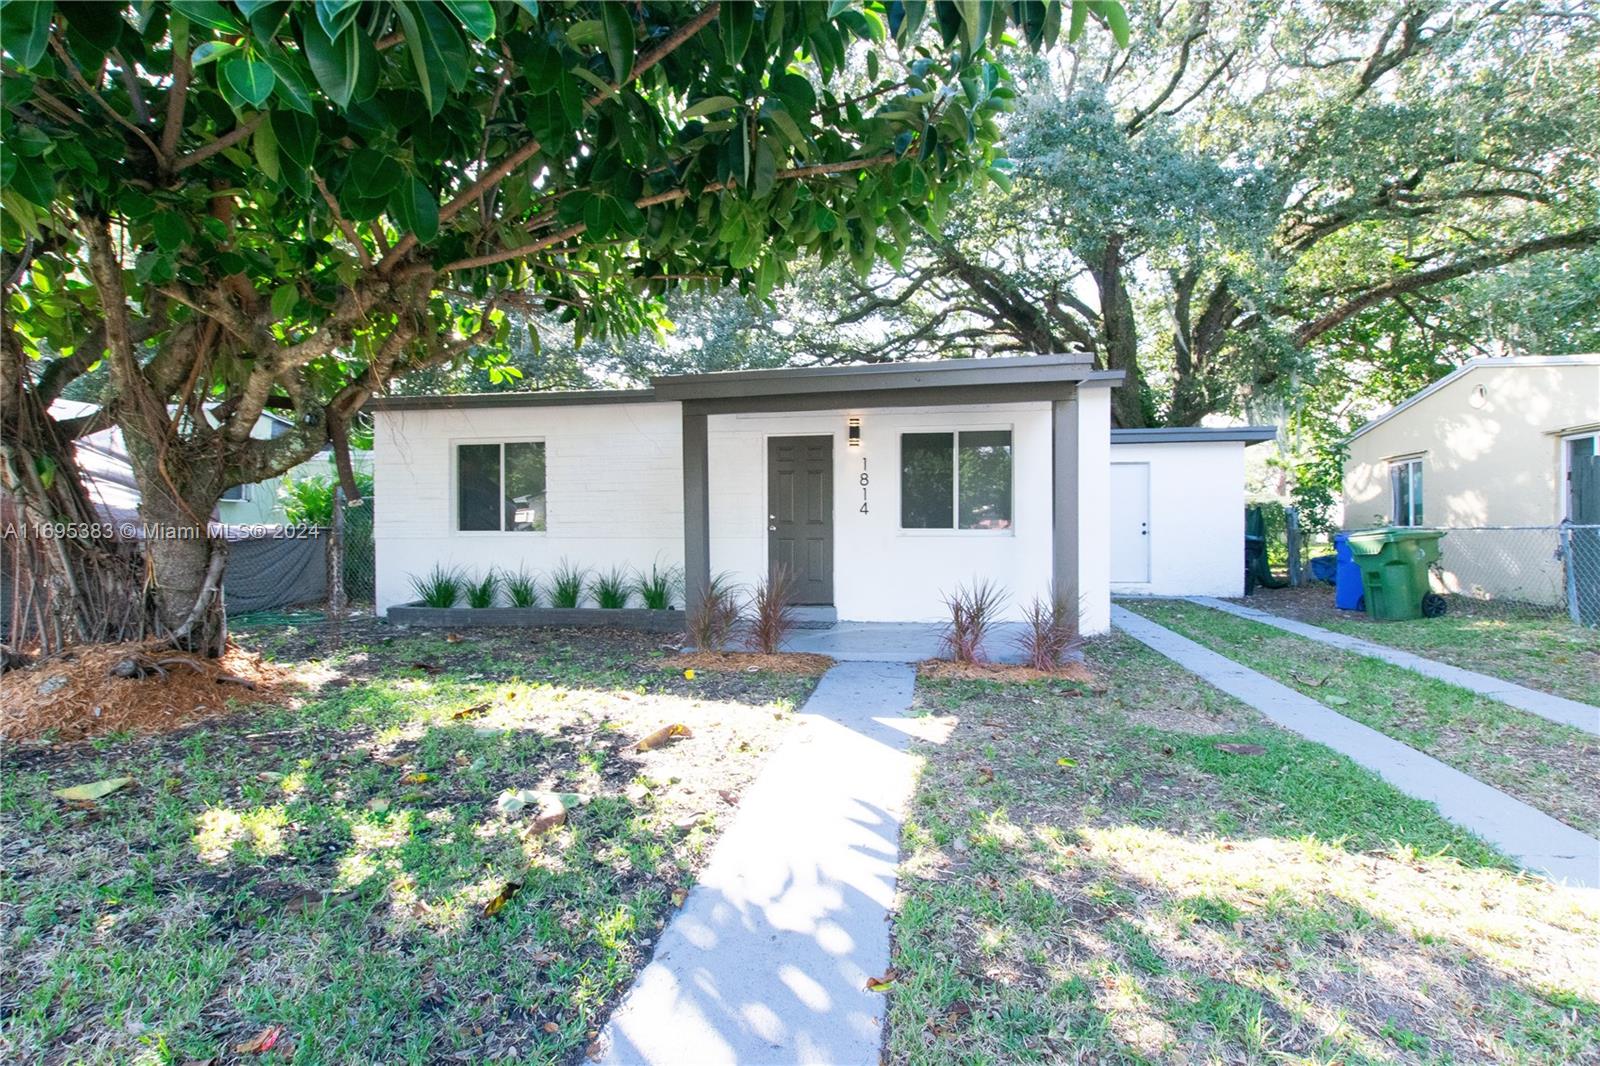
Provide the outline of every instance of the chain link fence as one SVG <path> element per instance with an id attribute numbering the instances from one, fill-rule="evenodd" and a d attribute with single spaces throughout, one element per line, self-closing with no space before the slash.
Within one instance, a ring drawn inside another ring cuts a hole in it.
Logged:
<path id="1" fill-rule="evenodd" d="M 1475 527 L 1446 529 L 1433 579 L 1438 592 L 1474 600 L 1479 608 L 1499 608 L 1516 613 L 1566 617 L 1574 623 L 1591 627 L 1600 626 L 1600 525 L 1563 524 L 1555 526 Z"/>
<path id="2" fill-rule="evenodd" d="M 353 612 L 371 614 L 375 600 L 375 550 L 373 532 L 374 499 L 369 495 L 359 504 L 347 505 L 341 489 L 335 496 L 334 519 L 328 535 L 328 590 L 326 610 L 330 619 L 345 616 Z"/>

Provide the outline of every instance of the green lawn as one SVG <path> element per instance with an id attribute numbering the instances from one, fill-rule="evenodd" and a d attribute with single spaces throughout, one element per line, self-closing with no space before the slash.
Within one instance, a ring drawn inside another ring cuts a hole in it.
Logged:
<path id="1" fill-rule="evenodd" d="M 1091 644 L 1088 660 L 1103 680 L 1100 686 L 919 681 L 918 701 L 926 712 L 958 719 L 948 741 L 920 748 L 927 761 L 906 825 L 886 1060 L 897 1063 L 1154 1062 L 1572 1062 L 1600 1057 L 1600 904 L 1593 894 L 1518 876 L 1490 848 L 1342 757 L 1269 726 L 1249 710 L 1124 637 Z"/>
<path id="2" fill-rule="evenodd" d="M 1370 657 L 1345 652 L 1254 622 L 1184 601 L 1129 601 L 1123 605 L 1380 731 L 1468 773 L 1588 833 L 1600 833 L 1600 779 L 1594 770 L 1600 762 L 1600 740 L 1579 730 L 1552 722 L 1468 691 Z"/>
<path id="3" fill-rule="evenodd" d="M 245 634 L 319 686 L 299 707 L 239 712 L 162 738 L 113 737 L 55 749 L 13 745 L 0 765 L 4 974 L 0 974 L 0 1060 L 95 1062 L 231 1060 L 235 1046 L 276 1025 L 294 1062 L 312 1062 L 575 1061 L 649 952 L 654 938 L 764 756 L 789 723 L 812 680 L 763 674 L 699 675 L 693 682 L 652 665 L 652 638 L 585 634 L 483 633 L 460 642 L 368 628 L 329 654 L 305 628 L 288 623 Z M 495 800 L 508 787 L 582 794 L 563 827 L 536 833 L 528 817 L 500 813 Z M 50 789 L 126 774 L 138 785 L 85 807 L 59 802 Z M 635 741 L 673 722 L 689 725 L 694 737 L 640 754 Z M 513 883 L 520 886 L 498 910 L 488 906 Z"/>
<path id="4" fill-rule="evenodd" d="M 1464 668 L 1591 704 L 1600 705 L 1600 630 L 1577 627 L 1557 611 L 1538 612 L 1479 604 L 1461 597 L 1450 597 L 1450 612 L 1437 618 L 1398 622 L 1377 622 L 1360 613 L 1334 609 L 1331 590 L 1324 585 L 1305 589 L 1259 590 L 1252 597 L 1237 602 L 1311 623 L 1337 632 L 1406 650 Z"/>

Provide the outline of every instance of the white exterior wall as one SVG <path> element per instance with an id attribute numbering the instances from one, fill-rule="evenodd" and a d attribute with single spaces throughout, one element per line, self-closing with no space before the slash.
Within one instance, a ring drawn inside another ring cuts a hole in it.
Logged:
<path id="1" fill-rule="evenodd" d="M 1079 389 L 1079 490 L 1078 513 L 1080 632 L 1087 636 L 1107 632 L 1110 627 L 1110 528 L 1108 520 L 1111 498 L 1109 463 L 1112 455 L 1110 440 L 1110 388 L 1100 387 Z"/>
<path id="2" fill-rule="evenodd" d="M 1240 442 L 1177 442 L 1157 444 L 1109 444 L 1109 463 L 1148 463 L 1150 476 L 1150 581 L 1146 583 L 1115 582 L 1109 586 L 1114 594 L 1175 596 L 1192 595 L 1235 597 L 1243 595 L 1244 537 L 1244 444 Z"/>
<path id="3" fill-rule="evenodd" d="M 989 578 L 1008 595 L 1006 618 L 1020 618 L 1021 605 L 1049 590 L 1052 557 L 1051 410 L 1049 402 L 1022 404 L 850 410 L 795 414 L 714 415 L 708 419 L 711 570 L 748 586 L 765 574 L 767 566 L 767 439 L 776 436 L 828 435 L 834 438 L 834 603 L 841 621 L 940 621 L 948 614 L 941 597 L 974 577 Z M 1013 434 L 1013 529 L 1004 532 L 900 530 L 899 439 L 900 433 L 1009 428 Z M 862 418 L 861 447 L 847 447 L 847 417 Z M 862 460 L 866 459 L 868 514 L 860 513 Z"/>
<path id="4" fill-rule="evenodd" d="M 617 566 L 646 569 L 654 562 L 681 568 L 683 560 L 683 508 L 680 404 L 661 402 L 452 410 L 380 410 L 375 414 L 374 515 L 378 611 L 415 600 L 409 576 L 424 574 L 438 562 L 479 574 L 492 567 L 546 574 L 564 559 L 592 570 Z M 543 439 L 546 444 L 547 530 L 543 532 L 463 532 L 456 530 L 454 444 Z"/>
<path id="5" fill-rule="evenodd" d="M 1049 593 L 1052 563 L 1052 422 L 1050 402 L 1017 404 L 857 410 L 798 414 L 719 415 L 708 418 L 711 569 L 749 587 L 767 568 L 767 438 L 775 436 L 828 435 L 834 439 L 834 601 L 842 621 L 937 621 L 945 618 L 944 594 L 976 577 L 989 578 L 1009 597 L 1005 617 L 1016 620 L 1029 600 Z M 378 610 L 415 600 L 410 578 L 443 563 L 478 575 L 491 567 L 546 574 L 563 560 L 591 569 L 683 564 L 681 409 L 677 403 L 647 403 L 446 410 L 379 410 L 375 417 L 374 505 Z M 1004 532 L 900 530 L 899 434 L 964 429 L 1010 429 L 1013 435 L 1013 528 Z M 455 444 L 544 440 L 549 529 L 541 533 L 456 531 Z M 1109 627 L 1109 393 L 1097 387 L 1080 392 L 1079 487 L 1080 625 L 1085 634 L 1103 632 Z M 848 448 L 846 426 L 849 415 L 862 418 L 862 446 Z M 860 513 L 862 459 L 866 459 L 868 513 Z M 1242 492 L 1236 469 L 1233 492 Z"/>

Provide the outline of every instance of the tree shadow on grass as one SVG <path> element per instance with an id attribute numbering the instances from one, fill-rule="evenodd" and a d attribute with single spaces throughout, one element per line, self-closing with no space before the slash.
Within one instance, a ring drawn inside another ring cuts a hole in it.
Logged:
<path id="1" fill-rule="evenodd" d="M 544 678 L 472 678 L 375 669 L 292 710 L 244 711 L 167 735 L 6 752 L 4 896 L 19 903 L 0 1000 L 10 1047 L 59 1058 L 125 1057 L 156 1036 L 183 1056 L 202 1059 L 275 1023 L 311 1058 L 428 1061 L 448 1052 L 572 1059 L 647 953 L 677 886 L 687 883 L 727 804 L 704 789 L 683 800 L 695 761 L 711 751 L 734 792 L 757 770 L 767 735 L 785 727 L 771 713 L 809 684 L 756 676 L 694 687 L 638 664 L 631 644 L 600 669 L 589 660 L 568 671 L 552 647 L 532 661 L 579 682 L 564 686 Z M 551 834 L 531 834 L 494 810 L 495 797 L 506 787 L 581 792 L 597 797 Z M 86 810 L 65 809 L 48 796 L 49 787 L 126 773 L 138 784 Z M 646 754 L 631 749 L 643 733 L 679 717 L 694 726 L 697 740 Z M 486 917 L 484 907 L 513 880 L 521 886 L 503 910 Z"/>
<path id="2" fill-rule="evenodd" d="M 963 720 L 928 770 L 908 837 L 910 876 L 897 928 L 897 960 L 915 975 L 893 1005 L 890 1049 L 896 1061 L 1041 1060 L 1075 1056 L 1108 1060 L 1248 1060 L 1286 1054 L 1323 1061 L 1522 1059 L 1571 1062 L 1600 1054 L 1600 1017 L 1593 975 L 1600 957 L 1600 905 L 1594 893 L 1515 874 L 1501 855 L 1329 750 L 1236 716 L 1237 734 L 1198 735 L 1130 725 L 1127 712 L 1163 699 L 1208 707 L 1204 693 L 1127 689 L 1113 682 L 1108 700 L 1061 700 L 1035 687 L 966 691 L 946 706 Z M 1006 1021 L 1021 1006 L 1034 1023 L 1020 1032 Z M 1217 744 L 1254 745 L 1231 753 Z"/>

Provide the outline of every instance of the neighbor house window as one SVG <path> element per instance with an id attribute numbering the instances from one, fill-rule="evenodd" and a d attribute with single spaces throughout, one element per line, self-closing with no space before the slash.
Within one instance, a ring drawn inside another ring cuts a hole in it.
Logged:
<path id="1" fill-rule="evenodd" d="M 237 485 L 225 489 L 221 495 L 220 500 L 230 502 L 249 502 L 253 497 L 253 487 L 249 485 Z"/>
<path id="2" fill-rule="evenodd" d="M 1012 526 L 1012 435 L 1009 429 L 934 433 L 909 433 L 901 435 L 901 527 L 907 529 L 1007 530 Z"/>
<path id="3" fill-rule="evenodd" d="M 1423 492 L 1423 464 L 1421 458 L 1394 461 L 1390 465 L 1390 475 L 1393 505 L 1392 516 L 1393 524 L 1399 526 L 1420 526 L 1424 524 Z"/>
<path id="4" fill-rule="evenodd" d="M 507 442 L 488 444 L 462 444 L 457 447 L 458 529 L 464 531 L 545 531 L 546 525 L 545 446 L 543 442 Z"/>

